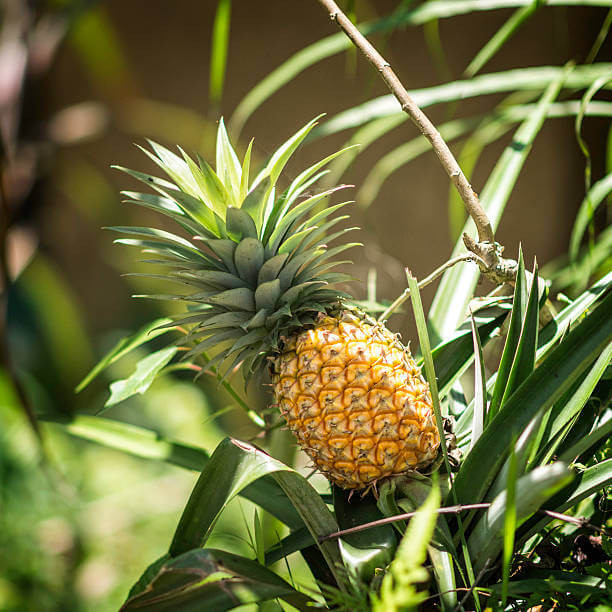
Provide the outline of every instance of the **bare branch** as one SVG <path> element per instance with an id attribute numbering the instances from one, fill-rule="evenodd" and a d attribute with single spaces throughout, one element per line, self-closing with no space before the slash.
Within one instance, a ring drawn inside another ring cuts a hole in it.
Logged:
<path id="1" fill-rule="evenodd" d="M 325 535 L 319 537 L 317 541 L 322 542 L 333 539 L 337 539 L 345 536 L 379 526 L 410 519 L 416 515 L 418 511 L 411 511 L 406 513 L 390 516 L 374 521 L 366 523 Z M 591 524 L 585 517 L 576 517 L 544 509 L 541 509 L 536 512 L 550 517 L 550 518 L 573 524 L 579 527 L 584 528 L 608 535 L 607 529 Z M 462 512 L 471 510 L 488 509 L 492 504 L 489 502 L 481 503 L 456 505 L 438 508 L 436 514 L 458 514 Z"/>
<path id="2" fill-rule="evenodd" d="M 476 227 L 478 235 L 478 244 L 471 240 L 470 247 L 464 239 L 467 248 L 480 258 L 479 267 L 492 281 L 499 283 L 511 281 L 515 278 L 516 266 L 510 261 L 501 260 L 501 247 L 495 243 L 494 233 L 489 219 L 478 198 L 445 141 L 433 124 L 413 100 L 389 64 L 363 35 L 359 31 L 333 0 L 317 0 L 327 10 L 331 19 L 337 24 L 380 74 L 389 89 L 399 102 L 403 111 L 407 113 L 411 120 L 430 143 L 439 161 L 457 190 L 466 208 Z"/>
<path id="3" fill-rule="evenodd" d="M 449 268 L 460 262 L 477 262 L 482 267 L 486 267 L 486 262 L 478 255 L 472 252 L 459 255 L 449 260 L 435 270 L 428 276 L 418 283 L 419 290 L 430 284 L 445 272 Z M 410 296 L 410 289 L 406 288 L 378 318 L 378 321 L 385 322 L 391 314 L 393 314 Z"/>

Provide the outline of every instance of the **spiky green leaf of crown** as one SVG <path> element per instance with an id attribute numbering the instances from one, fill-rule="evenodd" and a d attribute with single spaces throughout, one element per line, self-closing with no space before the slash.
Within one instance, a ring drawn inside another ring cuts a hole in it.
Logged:
<path id="1" fill-rule="evenodd" d="M 146 275 L 178 282 L 190 288 L 184 293 L 145 296 L 161 299 L 183 300 L 188 308 L 171 325 L 189 326 L 187 341 L 195 345 L 185 357 L 195 358 L 212 349 L 217 351 L 207 366 L 229 364 L 227 371 L 242 363 L 247 377 L 261 366 L 265 357 L 277 351 L 282 338 L 313 322 L 319 312 L 329 311 L 347 296 L 333 289 L 333 284 L 350 279 L 347 275 L 331 271 L 340 263 L 334 256 L 358 243 L 344 244 L 328 249 L 322 241 L 329 242 L 354 228 L 341 229 L 330 234 L 329 230 L 347 216 L 329 217 L 348 202 L 330 206 L 322 206 L 337 187 L 304 198 L 305 191 L 326 173 L 324 167 L 347 149 L 339 151 L 312 165 L 296 177 L 281 195 L 277 195 L 277 182 L 290 157 L 316 124 L 318 117 L 303 127 L 277 150 L 253 181 L 249 183 L 252 140 L 241 164 L 230 142 L 222 119 L 217 134 L 215 171 L 199 154 L 195 161 L 179 148 L 180 156 L 149 140 L 152 151 L 141 149 L 166 173 L 167 180 L 116 166 L 121 170 L 149 185 L 156 193 L 124 192 L 129 201 L 157 211 L 175 220 L 186 231 L 187 238 L 159 229 L 140 227 L 116 227 L 112 229 L 131 236 L 115 242 L 139 247 L 154 257 L 144 261 L 166 267 L 168 273 Z"/>

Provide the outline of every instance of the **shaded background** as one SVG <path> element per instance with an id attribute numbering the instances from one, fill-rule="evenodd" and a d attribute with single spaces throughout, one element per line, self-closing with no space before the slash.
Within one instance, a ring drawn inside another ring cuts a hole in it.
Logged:
<path id="1" fill-rule="evenodd" d="M 307 45 L 336 30 L 317 2 L 237 1 L 232 4 L 231 33 L 223 96 L 218 105 L 208 101 L 210 38 L 217 1 L 165 1 L 24 3 L 6 0 L 2 4 L 4 53 L 0 54 L 0 104 L 8 161 L 3 174 L 12 223 L 7 240 L 9 269 L 14 280 L 8 302 L 9 366 L 22 381 L 34 410 L 51 416 L 98 412 L 106 399 L 108 381 L 130 375 L 137 355 L 118 365 L 84 392 L 75 396 L 74 386 L 121 335 L 166 312 L 163 305 L 129 299 L 148 285 L 120 274 L 135 269 L 135 253 L 112 245 L 113 236 L 101 226 L 154 224 L 159 221 L 139 208 L 122 206 L 119 191 L 136 187 L 127 177 L 109 168 L 114 163 L 150 172 L 152 164 L 132 145 L 147 137 L 212 157 L 218 116 L 229 118 L 244 95 L 276 66 Z M 15 390 L 5 379 L 0 394 L 0 550 L 11 552 L 0 556 L 0 610 L 106 610 L 118 606 L 146 564 L 163 553 L 195 477 L 189 472 L 140 460 L 70 438 L 54 425 L 43 426 L 48 458 L 42 465 L 40 451 L 22 416 Z M 359 238 L 367 248 L 352 251 L 355 296 L 363 299 L 368 269 L 378 270 L 378 298 L 393 299 L 404 287 L 404 265 L 421 278 L 447 259 L 453 244 L 448 221 L 449 182 L 432 154 L 428 152 L 389 178 L 369 210 L 354 208 L 351 222 L 362 227 Z M 584 196 L 584 159 L 573 132 L 573 118 L 549 120 L 539 135 L 506 210 L 496 237 L 514 257 L 521 241 L 528 261 L 548 262 L 566 253 L 574 216 Z M 269 99 L 249 120 L 235 145 L 241 152 L 254 135 L 254 153 L 259 163 L 309 119 L 323 112 L 329 116 L 388 91 L 368 65 L 353 52 L 342 53 L 311 67 Z M 195 386 L 186 377 L 168 376 L 157 381 L 146 396 L 131 399 L 109 411 L 110 417 L 145 426 L 210 450 L 228 432 L 246 439 L 256 431 L 238 410 L 216 413 L 229 405 L 228 397 L 208 382 Z M 415 28 L 373 38 L 408 89 L 420 88 L 459 78 L 472 57 L 511 14 L 506 9 L 439 21 L 440 59 L 435 27 Z M 560 8 L 542 8 L 486 67 L 485 73 L 519 67 L 583 62 L 606 16 L 606 9 Z M 417 134 L 407 123 L 362 154 L 343 180 L 357 185 L 381 155 Z M 295 155 L 287 169 L 288 179 L 347 141 L 349 133 L 311 142 Z M 593 155 L 593 178 L 603 176 L 608 119 L 586 118 L 583 133 Z M 434 122 L 489 110 L 502 96 L 493 96 L 427 110 Z M 250 506 L 246 501 L 217 528 L 217 546 L 244 536 Z M 509 137 L 487 147 L 471 178 L 475 189 L 480 190 Z M 9 41 L 30 41 L 28 70 L 21 100 L 11 88 L 11 75 L 22 57 Z M 360 22 L 393 12 L 398 1 L 355 2 Z M 408 338 L 413 335 L 408 316 L 397 315 L 391 324 Z M 609 47 L 604 46 L 597 59 L 610 59 Z M 251 401 L 262 406 L 266 399 L 253 396 Z M 425 291 L 426 307 L 435 288 Z"/>

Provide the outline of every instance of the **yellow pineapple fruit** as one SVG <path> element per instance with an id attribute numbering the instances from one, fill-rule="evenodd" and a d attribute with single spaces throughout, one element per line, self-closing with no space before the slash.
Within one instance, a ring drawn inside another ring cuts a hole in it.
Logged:
<path id="1" fill-rule="evenodd" d="M 296 334 L 285 342 L 284 351 L 273 363 L 274 395 L 281 411 L 305 452 L 313 459 L 317 467 L 335 484 L 348 489 L 359 489 L 373 485 L 380 479 L 420 468 L 429 464 L 435 459 L 439 445 L 439 436 L 435 423 L 429 390 L 409 352 L 390 331 L 383 326 L 345 310 L 335 316 L 321 315 L 314 327 Z"/>
<path id="2" fill-rule="evenodd" d="M 188 311 L 179 315 L 173 324 L 190 328 L 186 341 L 195 344 L 185 357 L 208 359 L 207 367 L 226 365 L 227 374 L 239 365 L 247 379 L 270 364 L 275 400 L 303 449 L 332 482 L 350 490 L 371 488 L 380 479 L 422 468 L 433 461 L 440 445 L 428 389 L 408 351 L 390 331 L 350 306 L 351 298 L 333 287 L 349 277 L 331 270 L 340 263 L 333 256 L 356 244 L 344 244 L 328 249 L 326 244 L 354 228 L 328 233 L 333 226 L 346 217 L 330 217 L 347 202 L 320 208 L 334 189 L 304 197 L 305 192 L 326 172 L 321 169 L 343 151 L 337 152 L 301 172 L 282 194 L 277 194 L 277 182 L 288 159 L 314 126 L 313 120 L 281 146 L 251 183 L 249 177 L 251 147 L 240 164 L 221 120 L 217 137 L 216 171 L 198 156 L 197 163 L 182 151 L 180 157 L 154 142 L 147 153 L 171 180 L 123 169 L 155 190 L 157 194 L 124 192 L 131 201 L 163 213 L 178 222 L 189 238 L 154 228 L 126 227 L 113 228 L 132 237 L 117 242 L 143 248 L 164 271 L 163 277 L 193 288 L 193 293 L 153 296 L 191 303 Z"/>

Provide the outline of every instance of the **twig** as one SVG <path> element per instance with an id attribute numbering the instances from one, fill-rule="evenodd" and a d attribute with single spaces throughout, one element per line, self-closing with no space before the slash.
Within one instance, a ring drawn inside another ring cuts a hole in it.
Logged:
<path id="1" fill-rule="evenodd" d="M 610 537 L 611 535 L 605 527 L 600 527 L 591 523 L 584 517 L 576 517 L 548 510 L 540 510 L 539 512 L 548 516 L 554 519 L 573 524 L 578 526 Z"/>
<path id="2" fill-rule="evenodd" d="M 413 518 L 417 512 L 414 511 L 387 517 L 321 536 L 318 539 L 319 542 L 340 538 L 355 533 L 380 526 Z M 558 520 L 566 522 L 604 534 L 609 535 L 606 529 L 592 524 L 585 517 L 575 517 L 549 510 L 541 509 L 536 512 Z M 458 514 L 465 511 L 484 509 L 488 509 L 491 505 L 490 501 L 481 503 L 469 504 L 460 504 L 438 508 L 435 513 L 442 514 Z"/>
<path id="3" fill-rule="evenodd" d="M 463 201 L 467 211 L 474 222 L 478 235 L 478 243 L 472 241 L 468 243 L 464 234 L 465 246 L 483 261 L 478 261 L 481 271 L 496 282 L 506 282 L 515 279 L 516 267 L 513 262 L 500 259 L 502 248 L 495 241 L 494 234 L 490 221 L 477 196 L 446 143 L 436 128 L 411 97 L 389 64 L 346 16 L 333 0 L 319 0 L 320 4 L 328 11 L 330 17 L 341 29 L 372 65 L 377 69 L 389 89 L 399 102 L 403 111 L 407 113 L 413 122 L 430 143 L 440 163 L 448 175 Z"/>
<path id="4" fill-rule="evenodd" d="M 416 515 L 416 511 L 395 515 L 339 531 L 319 537 L 319 542 L 323 542 L 329 540 L 338 538 L 365 530 L 383 525 L 409 519 Z M 488 503 L 476 503 L 478 504 L 457 505 L 438 508 L 436 511 L 439 514 L 457 514 L 461 512 L 469 510 L 486 509 L 492 504 Z"/>
<path id="5" fill-rule="evenodd" d="M 449 260 L 444 264 L 435 270 L 428 276 L 418 283 L 419 290 L 430 284 L 451 267 L 458 263 L 465 261 L 477 261 L 481 266 L 486 266 L 486 262 L 480 257 L 474 253 L 464 253 Z M 410 289 L 406 288 L 383 313 L 379 316 L 378 321 L 383 322 L 405 302 L 410 296 Z"/>

